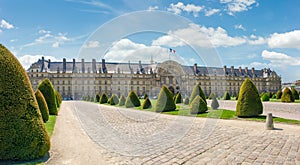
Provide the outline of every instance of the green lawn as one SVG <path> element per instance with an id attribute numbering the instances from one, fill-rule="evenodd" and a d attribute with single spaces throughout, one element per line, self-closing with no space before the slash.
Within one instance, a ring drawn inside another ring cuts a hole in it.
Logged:
<path id="1" fill-rule="evenodd" d="M 50 114 L 49 119 L 45 124 L 46 130 L 47 131 L 49 136 L 51 137 L 53 133 L 55 124 L 56 122 L 56 115 L 51 115 Z"/>
<path id="2" fill-rule="evenodd" d="M 270 99 L 270 102 L 281 102 L 281 100 L 279 99 Z M 300 103 L 300 100 L 295 100 L 294 104 L 295 103 Z"/>

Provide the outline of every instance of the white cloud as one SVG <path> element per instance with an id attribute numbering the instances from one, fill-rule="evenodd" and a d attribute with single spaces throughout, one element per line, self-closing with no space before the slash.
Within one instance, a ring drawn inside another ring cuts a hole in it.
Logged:
<path id="1" fill-rule="evenodd" d="M 4 29 L 10 29 L 14 28 L 14 25 L 13 25 L 9 23 L 3 19 L 2 19 L 0 23 L 0 27 Z"/>
<path id="2" fill-rule="evenodd" d="M 208 9 L 210 10 L 205 10 L 205 16 L 209 16 L 208 17 L 217 13 L 220 12 L 220 9 Z"/>
<path id="3" fill-rule="evenodd" d="M 171 3 L 169 8 L 167 10 L 171 12 L 174 12 L 176 14 L 181 14 L 182 11 L 186 11 L 186 12 L 190 13 L 192 12 L 194 17 L 198 17 L 198 13 L 206 7 L 202 6 L 198 6 L 193 4 L 189 4 L 185 5 L 184 3 L 180 2 L 179 2 L 176 4 Z"/>
<path id="4" fill-rule="evenodd" d="M 179 29 L 174 31 L 170 31 L 168 34 L 169 37 L 162 36 L 152 42 L 152 44 L 157 45 L 167 45 L 171 46 L 175 43 L 179 43 L 177 39 L 182 39 L 186 42 L 192 44 L 195 46 L 207 48 L 216 47 L 224 47 L 235 46 L 243 44 L 247 42 L 248 41 L 244 38 L 238 37 L 232 37 L 228 35 L 226 30 L 220 27 L 215 28 L 202 26 L 196 25 L 198 24 L 190 23 L 188 28 Z M 177 45 L 179 46 L 183 45 L 181 43 Z M 176 41 L 173 40 L 175 39 Z"/>
<path id="5" fill-rule="evenodd" d="M 282 34 L 276 33 L 272 34 L 268 40 L 268 44 L 270 48 L 293 48 L 300 49 L 300 30 L 295 30 L 293 31 L 284 33 L 280 33 Z"/>
<path id="6" fill-rule="evenodd" d="M 240 12 L 247 11 L 253 7 L 254 5 L 257 6 L 258 6 L 258 2 L 257 4 L 256 0 L 220 0 L 220 4 L 221 3 L 228 5 L 225 7 L 228 9 L 226 9 L 229 15 L 234 15 L 234 13 Z"/>
<path id="7" fill-rule="evenodd" d="M 52 45 L 53 48 L 58 48 L 60 45 L 60 43 L 58 42 L 54 42 Z"/>
<path id="8" fill-rule="evenodd" d="M 38 59 L 41 59 L 43 57 L 48 60 L 49 58 L 52 61 L 62 61 L 62 59 L 57 59 L 57 58 L 53 56 L 37 55 L 24 55 L 20 57 L 18 57 L 18 59 L 24 68 L 27 69 L 29 68 L 32 63 L 33 65 L 33 63 L 38 61 Z"/>
<path id="9" fill-rule="evenodd" d="M 100 47 L 100 45 L 99 41 L 89 41 L 83 45 L 83 48 L 96 48 Z"/>
<path id="10" fill-rule="evenodd" d="M 152 56 L 153 60 L 158 62 L 162 62 L 169 59 L 174 60 L 178 62 L 183 63 L 185 64 L 186 62 L 183 58 L 178 55 L 178 52 L 170 54 L 169 53 L 169 49 L 167 48 L 163 48 L 159 46 L 148 46 L 143 44 L 137 43 L 134 42 L 128 39 L 122 39 L 112 44 L 114 45 L 108 50 L 104 57 L 107 61 L 124 62 L 128 62 L 129 60 L 132 62 L 137 62 L 140 60 L 144 62 L 150 62 Z"/>
<path id="11" fill-rule="evenodd" d="M 264 60 L 268 60 L 270 61 L 270 65 L 277 67 L 295 66 L 300 66 L 300 58 L 298 57 L 293 57 L 286 54 L 272 51 L 265 50 L 261 52 L 263 53 L 261 54 Z"/>
<path id="12" fill-rule="evenodd" d="M 159 7 L 157 6 L 151 6 L 147 9 L 150 11 L 154 11 L 159 9 Z"/>
<path id="13" fill-rule="evenodd" d="M 264 44 L 268 41 L 264 38 L 259 36 L 256 36 L 252 34 L 250 37 L 250 39 L 248 39 L 248 43 L 251 45 L 259 45 Z"/>
<path id="14" fill-rule="evenodd" d="M 243 27 L 244 26 L 240 24 L 238 25 L 234 25 L 235 30 L 236 29 L 240 29 L 244 31 L 246 31 L 246 29 L 247 28 Z"/>
<path id="15" fill-rule="evenodd" d="M 162 45 L 172 47 L 182 46 L 186 45 L 183 41 L 179 39 L 174 36 L 169 35 L 165 35 L 165 36 L 160 37 L 157 39 L 152 41 L 152 45 L 156 46 L 160 46 Z"/>

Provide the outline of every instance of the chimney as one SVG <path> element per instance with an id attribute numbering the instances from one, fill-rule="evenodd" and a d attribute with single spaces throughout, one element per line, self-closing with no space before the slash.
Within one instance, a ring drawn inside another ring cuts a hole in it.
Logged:
<path id="1" fill-rule="evenodd" d="M 92 72 L 95 73 L 97 72 L 96 65 L 96 60 L 94 59 L 92 59 Z"/>
<path id="2" fill-rule="evenodd" d="M 81 61 L 81 72 L 84 73 L 85 73 L 85 62 L 83 58 Z"/>
<path id="3" fill-rule="evenodd" d="M 234 66 L 231 66 L 231 73 L 234 73 Z"/>
<path id="4" fill-rule="evenodd" d="M 41 68 L 40 72 L 43 72 L 44 70 L 44 57 L 42 57 Z"/>
<path id="5" fill-rule="evenodd" d="M 248 75 L 248 67 L 245 67 L 245 74 Z"/>
<path id="6" fill-rule="evenodd" d="M 48 63 L 48 69 L 50 69 L 51 64 L 51 60 L 49 58 Z"/>
<path id="7" fill-rule="evenodd" d="M 194 68 L 194 75 L 198 75 L 197 63 L 195 63 L 194 66 L 193 70 Z"/>
<path id="8" fill-rule="evenodd" d="M 240 74 L 242 74 L 242 68 L 240 66 L 239 69 L 238 69 Z"/>
<path id="9" fill-rule="evenodd" d="M 63 58 L 63 73 L 66 73 L 66 60 L 67 59 Z"/>
<path id="10" fill-rule="evenodd" d="M 120 74 L 120 68 L 118 67 L 117 69 L 117 73 Z"/>
<path id="11" fill-rule="evenodd" d="M 227 74 L 227 66 L 225 64 L 223 67 L 224 74 Z"/>
<path id="12" fill-rule="evenodd" d="M 256 73 L 255 72 L 255 68 L 253 66 L 251 70 L 252 74 Z"/>
<path id="13" fill-rule="evenodd" d="M 74 58 L 73 59 L 73 64 L 72 69 L 72 73 L 75 73 L 76 71 L 76 62 Z"/>
<path id="14" fill-rule="evenodd" d="M 105 59 L 102 59 L 102 67 L 103 73 L 107 73 L 107 67 L 106 69 Z"/>

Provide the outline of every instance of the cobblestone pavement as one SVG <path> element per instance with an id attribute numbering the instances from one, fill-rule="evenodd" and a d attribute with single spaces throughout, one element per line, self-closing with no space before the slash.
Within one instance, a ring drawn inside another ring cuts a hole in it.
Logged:
<path id="1" fill-rule="evenodd" d="M 276 130 L 265 130 L 265 123 L 245 121 L 212 119 L 167 115 L 144 111 L 119 108 L 91 103 L 85 102 L 72 101 L 63 103 L 72 110 L 73 114 L 78 117 L 82 128 L 94 143 L 98 145 L 97 148 L 106 164 L 300 164 L 300 125 L 275 124 Z M 63 113 L 63 108 L 60 113 Z M 93 160 L 93 157 L 88 158 Z"/>

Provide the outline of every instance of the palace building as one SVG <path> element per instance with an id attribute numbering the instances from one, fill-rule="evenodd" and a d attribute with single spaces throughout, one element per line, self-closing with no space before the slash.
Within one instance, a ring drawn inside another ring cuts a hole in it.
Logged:
<path id="1" fill-rule="evenodd" d="M 251 78 L 259 92 L 275 92 L 281 89 L 281 77 L 277 75 L 275 71 L 268 69 L 255 70 L 255 68 L 237 68 L 224 66 L 224 68 L 199 66 L 195 64 L 192 66 L 185 66 L 170 60 L 160 63 L 154 63 L 153 60 L 147 64 L 141 62 L 137 63 L 126 62 L 126 63 L 107 62 L 103 59 L 98 63 L 94 58 L 91 62 L 87 62 L 83 59 L 79 62 L 74 59 L 67 62 L 65 58 L 60 62 L 53 62 L 42 58 L 31 65 L 27 72 L 34 90 L 44 78 L 49 78 L 53 84 L 55 89 L 65 98 L 80 99 L 84 96 L 93 96 L 97 93 L 105 92 L 109 95 L 114 94 L 126 96 L 132 89 L 139 95 L 146 93 L 151 97 L 157 96 L 163 84 L 175 90 L 175 92 L 180 91 L 184 97 L 190 95 L 193 88 L 196 83 L 200 83 L 201 87 L 207 96 L 211 93 L 221 96 L 227 91 L 232 95 L 237 95 L 240 87 L 245 78 Z"/>

